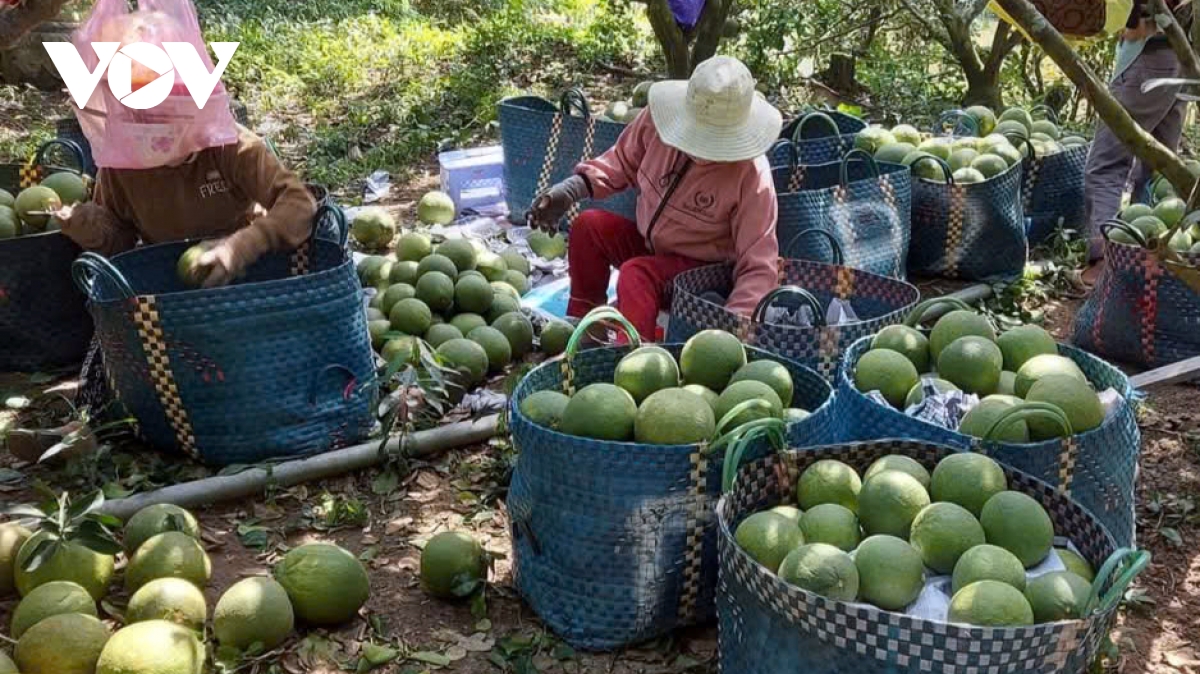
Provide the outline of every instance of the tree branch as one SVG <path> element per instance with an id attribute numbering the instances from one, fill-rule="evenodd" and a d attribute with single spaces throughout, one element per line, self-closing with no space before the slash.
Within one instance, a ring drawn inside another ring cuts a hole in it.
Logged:
<path id="1" fill-rule="evenodd" d="M 929 36 L 943 46 L 949 45 L 949 37 L 946 31 L 926 18 L 921 10 L 912 4 L 911 0 L 899 0 L 900 4 L 906 8 L 911 16 L 925 31 Z"/>
<path id="2" fill-rule="evenodd" d="M 0 10 L 0 51 L 10 48 L 37 26 L 45 22 L 55 19 L 68 0 L 23 0 L 25 1 L 6 10 Z"/>
<path id="3" fill-rule="evenodd" d="M 695 41 L 693 45 L 690 60 L 692 68 L 715 55 L 720 42 L 724 34 L 725 23 L 734 5 L 737 0 L 708 0 L 701 15 L 695 31 Z"/>
<path id="4" fill-rule="evenodd" d="M 956 14 L 962 22 L 969 25 L 985 10 L 990 0 L 970 0 L 970 1 L 956 3 Z M 1005 23 L 1001 22 L 1002 26 Z"/>
<path id="5" fill-rule="evenodd" d="M 1171 10 L 1165 6 L 1164 0 L 1152 0 L 1152 11 L 1155 16 L 1163 15 L 1167 17 L 1168 24 L 1164 29 L 1168 41 L 1180 60 L 1186 77 L 1195 79 L 1200 78 L 1200 61 L 1192 44 Z"/>
<path id="6" fill-rule="evenodd" d="M 667 67 L 669 77 L 676 79 L 687 79 L 690 75 L 689 51 L 686 38 L 678 26 L 668 4 L 667 0 L 649 0 L 647 7 L 647 14 L 657 40 L 662 48 Z"/>
<path id="7" fill-rule="evenodd" d="M 1100 80 L 1067 43 L 1063 37 L 1038 11 L 1028 0 L 996 0 L 1006 12 L 1029 35 L 1087 97 L 1105 124 L 1132 153 L 1152 168 L 1159 171 L 1182 193 L 1190 194 L 1197 181 L 1177 155 L 1140 127 Z"/>

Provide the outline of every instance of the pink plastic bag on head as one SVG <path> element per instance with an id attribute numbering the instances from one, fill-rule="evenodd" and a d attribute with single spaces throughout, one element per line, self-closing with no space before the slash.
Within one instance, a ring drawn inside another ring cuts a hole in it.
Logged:
<path id="1" fill-rule="evenodd" d="M 230 109 L 228 93 L 220 82 L 203 108 L 199 108 L 176 70 L 170 94 L 156 106 L 143 110 L 126 107 L 112 92 L 107 71 L 83 110 L 77 109 L 76 115 L 87 138 L 98 166 L 125 169 L 146 169 L 178 164 L 194 153 L 208 148 L 235 143 L 239 134 Z M 166 42 L 191 42 L 205 68 L 211 73 L 214 69 L 191 0 L 140 0 L 137 10 L 131 10 L 126 0 L 97 0 L 90 17 L 71 38 L 90 73 L 100 63 L 91 42 L 119 42 L 123 47 L 140 41 L 161 47 Z M 130 76 L 133 93 L 160 78 L 158 73 L 134 59 Z"/>

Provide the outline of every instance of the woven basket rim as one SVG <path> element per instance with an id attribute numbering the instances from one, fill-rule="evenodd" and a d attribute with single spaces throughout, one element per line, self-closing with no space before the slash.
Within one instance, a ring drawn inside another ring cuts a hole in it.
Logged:
<path id="1" fill-rule="evenodd" d="M 2 239 L 0 239 L 0 248 L 13 242 L 35 239 L 60 235 L 69 240 L 69 238 L 60 230 L 55 230 L 51 231 L 45 231 Z"/>

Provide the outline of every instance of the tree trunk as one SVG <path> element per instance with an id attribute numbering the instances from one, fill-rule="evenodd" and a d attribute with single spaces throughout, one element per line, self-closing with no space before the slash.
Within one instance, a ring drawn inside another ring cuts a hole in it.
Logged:
<path id="1" fill-rule="evenodd" d="M 56 18 L 68 0 L 24 0 L 15 7 L 11 7 L 0 12 L 0 50 L 5 50 L 11 47 L 38 25 Z"/>
<path id="2" fill-rule="evenodd" d="M 857 90 L 858 86 L 856 79 L 856 60 L 854 56 L 842 53 L 835 53 L 830 56 L 829 66 L 821 78 L 826 85 L 844 95 L 849 94 Z"/>
<path id="3" fill-rule="evenodd" d="M 666 62 L 668 76 L 673 79 L 688 79 L 696 65 L 714 56 L 724 35 L 726 21 L 732 11 L 736 0 L 708 0 L 694 29 L 686 34 L 677 24 L 666 0 L 645 0 L 647 7 L 647 15 Z"/>
<path id="4" fill-rule="evenodd" d="M 967 90 L 963 100 L 964 107 L 976 105 L 983 105 L 998 111 L 1002 106 L 999 78 L 993 74 L 986 71 L 965 71 L 967 82 Z"/>

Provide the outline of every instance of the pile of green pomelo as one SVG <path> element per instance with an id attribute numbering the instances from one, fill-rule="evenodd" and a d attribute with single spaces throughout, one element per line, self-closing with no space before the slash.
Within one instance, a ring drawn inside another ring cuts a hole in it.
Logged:
<path id="1" fill-rule="evenodd" d="M 15 197 L 5 189 L 0 189 L 0 240 L 61 229 L 56 218 L 42 213 L 59 210 L 63 205 L 72 205 L 90 200 L 88 190 L 82 177 L 72 172 L 60 172 L 49 175 L 38 185 L 23 189 Z"/>
<path id="2" fill-rule="evenodd" d="M 1112 228 L 1107 230 L 1107 237 L 1114 242 L 1129 245 L 1143 245 L 1152 246 L 1157 241 L 1167 236 L 1188 215 L 1186 202 L 1177 196 L 1167 196 L 1152 206 L 1140 203 L 1134 203 L 1127 206 L 1121 211 L 1119 219 L 1128 225 L 1140 235 L 1141 241 L 1129 232 L 1121 228 Z M 1178 253 L 1200 254 L 1200 221 L 1188 226 L 1179 228 L 1166 242 L 1169 248 Z"/>
<path id="3" fill-rule="evenodd" d="M 937 321 L 928 336 L 908 325 L 887 326 L 873 338 L 870 350 L 864 353 L 854 368 L 853 381 L 862 393 L 877 392 L 893 407 L 904 412 L 924 400 L 923 379 L 930 379 L 938 393 L 958 390 L 978 396 L 980 400 L 959 422 L 958 433 L 1010 443 L 1025 443 L 1062 437 L 1066 429 L 1049 418 L 1032 416 L 1027 420 L 1000 421 L 1002 416 L 1011 415 L 1014 408 L 1028 409 L 1028 403 L 1042 403 L 1061 411 L 1074 435 L 1100 427 L 1106 416 L 1105 406 L 1080 367 L 1071 359 L 1061 355 L 1052 336 L 1040 327 L 1025 324 L 997 334 L 991 322 L 980 314 L 962 309 L 949 312 Z"/>
<path id="4" fill-rule="evenodd" d="M 889 129 L 873 126 L 861 131 L 855 141 L 856 147 L 872 154 L 877 161 L 907 165 L 917 177 L 936 182 L 945 182 L 945 174 L 939 163 L 927 158 L 934 157 L 948 163 L 955 183 L 968 184 L 985 182 L 1005 173 L 1024 159 L 1032 148 L 1039 157 L 1062 152 L 1064 148 L 1088 143 L 1085 138 L 1078 136 L 1063 136 L 1058 126 L 1048 120 L 1035 120 L 1027 110 L 1013 107 L 1005 111 L 998 120 L 993 112 L 986 107 L 976 106 L 965 111 L 977 124 L 980 137 L 930 136 L 905 123 Z"/>
<path id="5" fill-rule="evenodd" d="M 686 342 L 677 361 L 670 352 L 659 346 L 640 346 L 622 357 L 616 366 L 612 383 L 595 382 L 581 388 L 572 396 L 549 390 L 537 391 L 520 402 L 519 411 L 533 422 L 569 435 L 611 441 L 663 445 L 692 444 L 710 439 L 720 425 L 725 432 L 759 419 L 776 418 L 791 422 L 807 418 L 809 411 L 792 407 L 794 384 L 788 368 L 772 360 L 748 361 L 744 346 L 732 334 L 716 330 L 701 331 Z"/>
<path id="6" fill-rule="evenodd" d="M 1024 493 L 1009 490 L 1005 473 L 995 461 L 981 454 L 965 453 L 945 457 L 931 472 L 908 455 L 887 455 L 872 463 L 862 477 L 847 463 L 827 459 L 814 462 L 800 475 L 795 501 L 747 516 L 736 528 L 735 541 L 748 555 L 786 582 L 823 597 L 846 602 L 866 602 L 888 611 L 903 611 L 920 597 L 928 579 L 951 576 L 947 622 L 987 626 L 1016 626 L 1081 618 L 1090 596 L 1095 573 L 1084 559 L 1068 548 L 1053 548 L 1054 526 L 1041 503 Z M 1026 571 L 1042 565 L 1053 554 L 1066 569 L 1035 575 Z"/>
<path id="7" fill-rule="evenodd" d="M 608 105 L 600 118 L 605 121 L 625 124 L 633 122 L 640 113 L 648 104 L 649 92 L 653 82 L 645 81 L 638 84 L 633 90 L 629 99 L 612 101 Z"/>

